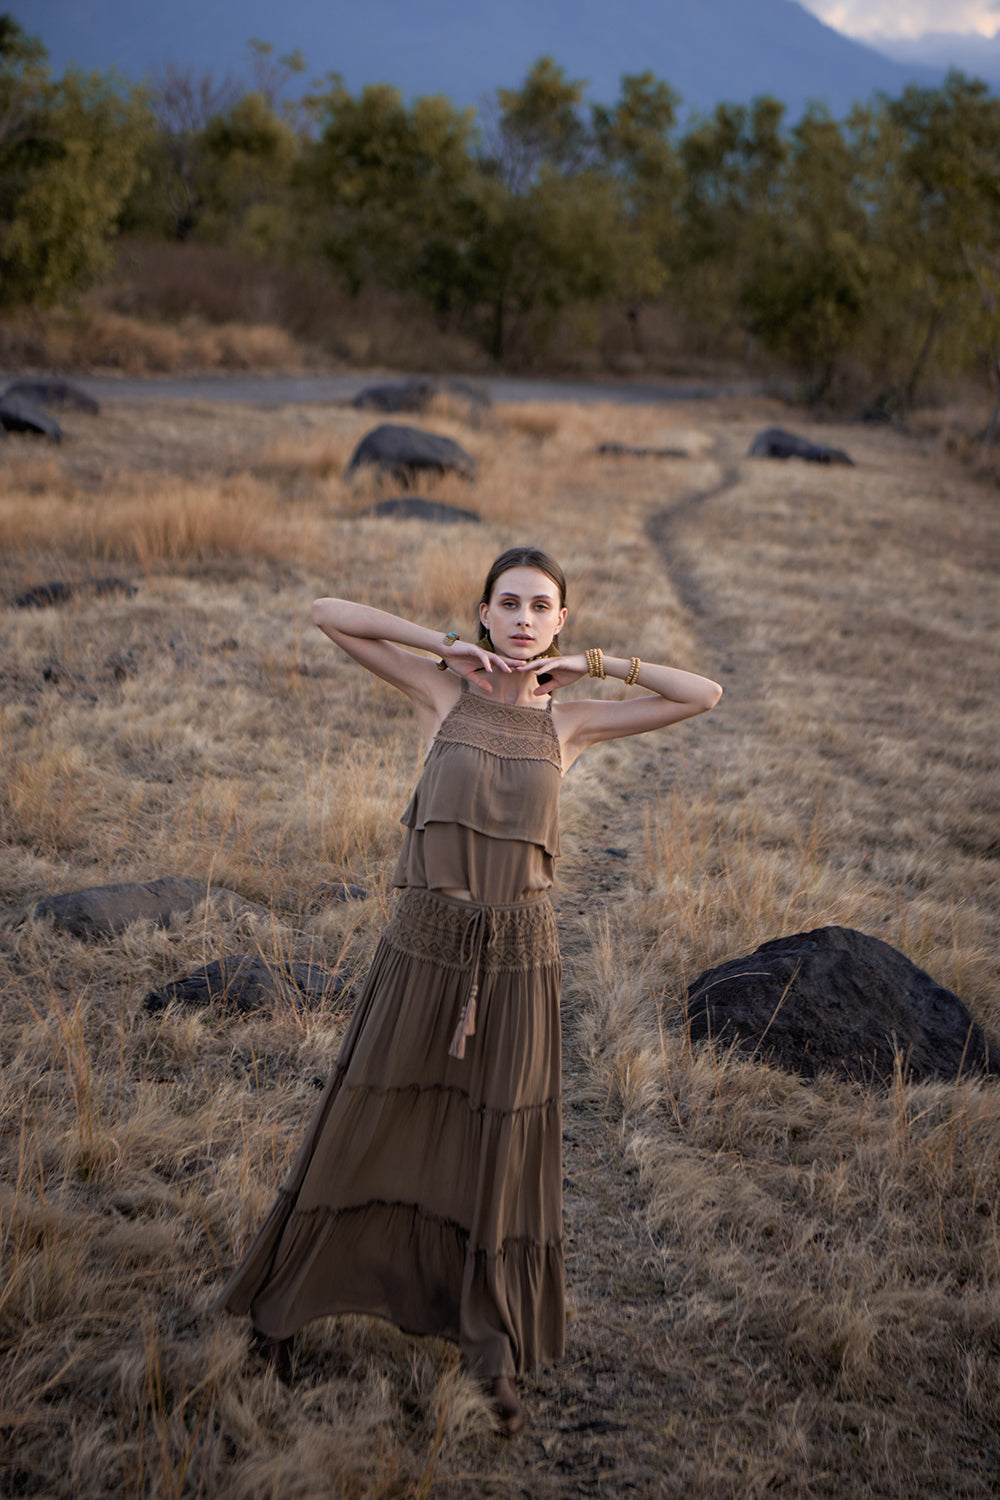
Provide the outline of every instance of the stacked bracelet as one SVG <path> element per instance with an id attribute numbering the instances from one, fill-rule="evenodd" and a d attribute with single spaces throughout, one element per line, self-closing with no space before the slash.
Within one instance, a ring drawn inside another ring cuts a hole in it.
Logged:
<path id="1" fill-rule="evenodd" d="M 586 649 L 586 658 L 590 677 L 602 680 L 606 679 L 606 674 L 603 663 L 603 653 L 600 646 Z"/>
<path id="2" fill-rule="evenodd" d="M 630 686 L 635 685 L 637 681 L 641 663 L 639 656 L 632 656 L 630 659 L 630 666 L 629 671 L 625 679 L 625 685 Z"/>

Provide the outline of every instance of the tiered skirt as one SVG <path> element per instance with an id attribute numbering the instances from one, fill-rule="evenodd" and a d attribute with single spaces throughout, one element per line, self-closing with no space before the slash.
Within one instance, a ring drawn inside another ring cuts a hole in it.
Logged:
<path id="1" fill-rule="evenodd" d="M 524 1373 L 559 1356 L 564 1336 L 564 1277 L 561 1229 L 560 964 L 554 917 L 546 892 L 503 906 L 465 902 L 422 889 L 405 889 L 381 938 L 333 1070 L 284 1190 L 219 1299 L 228 1312 L 248 1315 L 267 1336 L 286 1337 L 317 1316 L 357 1312 L 385 1317 L 407 1332 L 445 1337 L 458 1343 L 469 1368 L 483 1378 Z M 472 987 L 478 988 L 461 1059 L 450 1054 L 463 1017 L 469 1022 Z"/>

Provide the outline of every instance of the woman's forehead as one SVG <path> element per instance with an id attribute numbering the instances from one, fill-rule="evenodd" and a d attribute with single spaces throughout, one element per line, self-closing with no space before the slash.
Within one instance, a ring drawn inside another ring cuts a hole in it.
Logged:
<path id="1" fill-rule="evenodd" d="M 560 591 L 554 580 L 541 570 L 527 566 L 518 566 L 505 571 L 498 577 L 494 586 L 494 595 L 511 594 L 520 597 L 534 597 L 546 596 L 558 601 Z"/>

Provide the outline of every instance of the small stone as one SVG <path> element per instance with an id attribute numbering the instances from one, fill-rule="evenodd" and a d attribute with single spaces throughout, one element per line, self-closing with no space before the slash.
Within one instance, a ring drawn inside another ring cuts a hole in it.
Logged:
<path id="1" fill-rule="evenodd" d="M 479 524 L 482 518 L 473 511 L 420 497 L 392 497 L 378 501 L 362 513 L 366 516 L 420 521 L 441 524 L 453 524 L 465 522 Z"/>
<path id="2" fill-rule="evenodd" d="M 853 466 L 853 461 L 846 452 L 840 449 L 815 444 L 804 438 L 780 428 L 769 428 L 756 437 L 749 451 L 749 456 L 780 459 L 785 460 L 792 457 L 812 462 Z"/>

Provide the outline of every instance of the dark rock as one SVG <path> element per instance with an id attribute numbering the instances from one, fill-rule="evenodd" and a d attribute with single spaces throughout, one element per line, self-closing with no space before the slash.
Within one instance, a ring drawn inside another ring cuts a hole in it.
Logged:
<path id="1" fill-rule="evenodd" d="M 352 406 L 357 409 L 373 409 L 389 414 L 403 412 L 421 413 L 426 411 L 437 396 L 446 395 L 464 401 L 473 412 L 482 413 L 490 408 L 492 400 L 488 392 L 471 383 L 455 379 L 417 377 L 409 380 L 376 384 L 364 389 L 353 398 Z"/>
<path id="2" fill-rule="evenodd" d="M 347 986 L 343 980 L 311 964 L 286 962 L 269 962 L 259 955 L 241 954 L 217 960 L 184 975 L 147 995 L 142 1004 L 151 1015 L 158 1013 L 174 1002 L 193 1009 L 214 1005 L 231 1014 L 246 1014 L 284 1004 L 300 1007 L 305 1003 L 319 1004 L 331 1000 L 341 1001 Z"/>
<path id="3" fill-rule="evenodd" d="M 45 407 L 63 407 L 95 415 L 100 411 L 99 402 L 79 387 L 67 381 L 55 378 L 19 379 L 9 385 L 3 393 L 2 399 L 9 397 L 25 398 L 30 402 Z"/>
<path id="4" fill-rule="evenodd" d="M 45 583 L 23 593 L 12 601 L 12 607 L 20 609 L 43 608 L 65 604 L 80 597 L 103 597 L 117 595 L 132 597 L 138 592 L 137 586 L 126 580 L 114 576 L 96 579 L 71 581 L 57 580 Z"/>
<path id="5" fill-rule="evenodd" d="M 420 497 L 394 497 L 380 500 L 363 512 L 366 516 L 417 520 L 441 524 L 453 524 L 465 522 L 480 523 L 482 518 L 473 511 Z"/>
<path id="6" fill-rule="evenodd" d="M 817 445 L 801 437 L 780 428 L 769 428 L 756 437 L 749 451 L 749 456 L 782 459 L 793 457 L 812 462 L 853 466 L 853 460 L 843 450 Z"/>
<path id="7" fill-rule="evenodd" d="M 7 432 L 23 433 L 44 436 L 58 442 L 62 440 L 63 433 L 58 423 L 45 412 L 42 407 L 20 396 L 5 394 L 0 397 L 0 426 Z"/>
<path id="8" fill-rule="evenodd" d="M 173 914 L 187 914 L 208 899 L 215 912 L 232 916 L 244 911 L 264 913 L 264 909 L 223 888 L 207 888 L 204 881 L 177 877 L 164 877 L 145 882 L 106 885 L 47 897 L 7 915 L 16 922 L 31 918 L 50 919 L 56 929 L 81 939 L 100 939 L 120 932 L 137 920 L 148 920 L 159 926 L 168 926 Z"/>
<path id="9" fill-rule="evenodd" d="M 611 846 L 605 849 L 605 853 L 613 858 L 624 859 L 629 858 L 629 851 L 624 848 Z"/>
<path id="10" fill-rule="evenodd" d="M 683 449 L 667 448 L 637 447 L 617 442 L 602 442 L 596 449 L 596 453 L 600 456 L 646 458 L 689 458 L 689 453 Z"/>
<path id="11" fill-rule="evenodd" d="M 469 481 L 476 475 L 476 462 L 460 445 L 445 437 L 419 429 L 401 425 L 383 424 L 366 435 L 358 445 L 345 471 L 347 478 L 366 466 L 378 467 L 405 487 L 412 485 L 417 474 L 435 473 L 440 476 L 453 471 Z"/>
<path id="12" fill-rule="evenodd" d="M 688 989 L 687 1008 L 692 1039 L 738 1044 L 740 1048 L 809 1078 L 830 1071 L 864 1082 L 890 1083 L 898 1053 L 908 1079 L 915 1080 L 1000 1072 L 1000 1041 L 994 1047 L 957 996 L 945 989 L 889 944 L 854 929 L 833 926 L 767 941 L 751 955 L 732 960 L 700 975 Z"/>
<path id="13" fill-rule="evenodd" d="M 319 901 L 339 903 L 356 900 L 366 900 L 368 896 L 367 888 L 343 882 L 319 886 L 314 892 L 314 898 Z"/>

